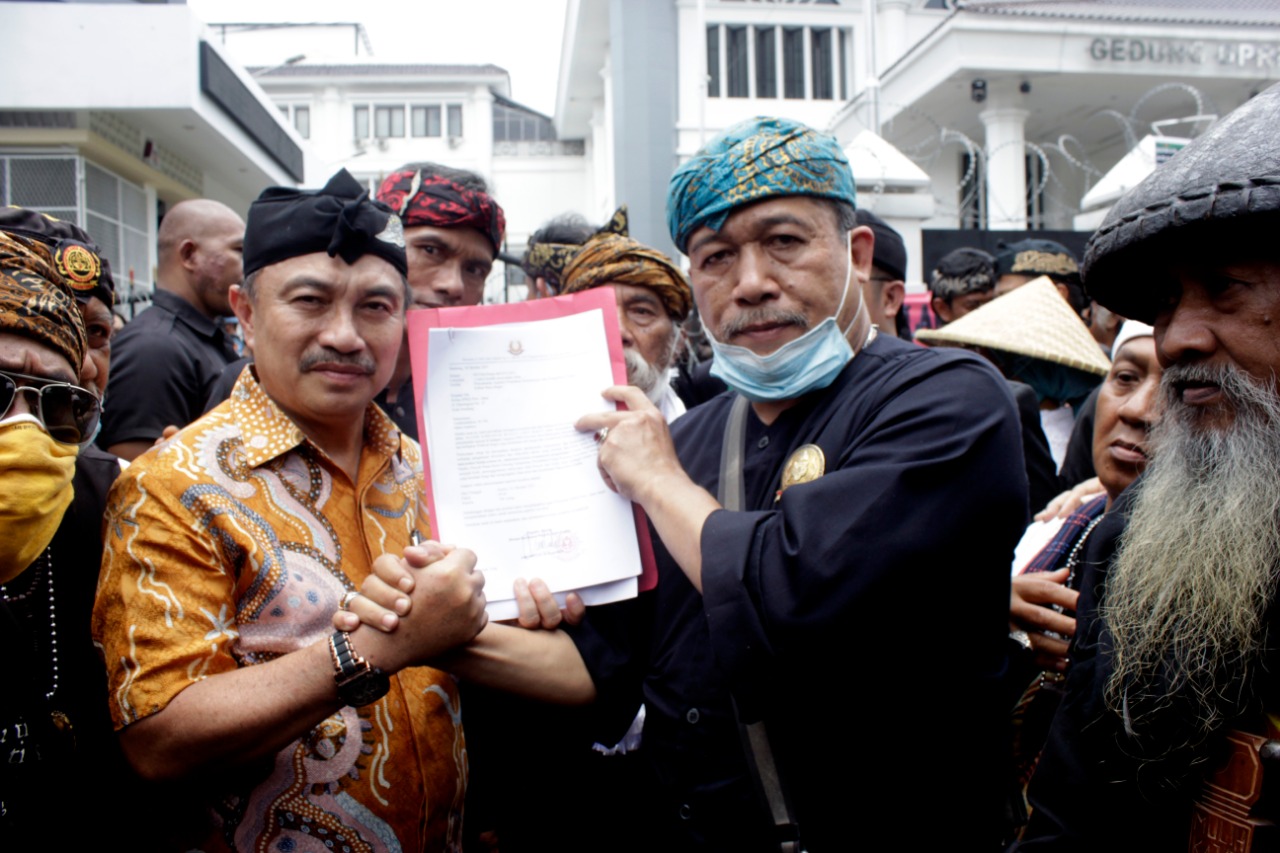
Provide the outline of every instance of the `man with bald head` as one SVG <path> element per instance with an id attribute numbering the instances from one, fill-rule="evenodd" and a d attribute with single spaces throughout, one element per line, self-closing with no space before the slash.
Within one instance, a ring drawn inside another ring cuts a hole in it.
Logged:
<path id="1" fill-rule="evenodd" d="M 183 427 L 201 415 L 211 387 L 226 365 L 239 357 L 215 320 L 231 313 L 228 294 L 230 287 L 242 280 L 243 220 L 227 206 L 213 200 L 197 199 L 177 203 L 161 221 L 158 236 L 158 272 L 152 306 L 138 315 L 120 334 L 113 345 L 112 401 L 109 414 L 105 410 L 99 445 L 130 461 L 153 444 L 167 425 Z"/>

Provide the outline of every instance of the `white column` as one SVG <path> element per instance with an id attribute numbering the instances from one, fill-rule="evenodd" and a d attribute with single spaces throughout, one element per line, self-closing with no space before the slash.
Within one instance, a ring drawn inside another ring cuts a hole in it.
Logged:
<path id="1" fill-rule="evenodd" d="M 602 125 L 604 132 L 604 149 L 603 173 L 597 177 L 596 189 L 600 199 L 598 210 L 600 221 L 604 221 L 616 207 L 615 198 L 616 194 L 615 175 L 616 164 L 613 140 L 613 111 L 614 107 L 611 62 L 611 53 L 606 51 L 604 62 L 599 72 L 603 85 Z M 723 72 L 723 49 L 721 50 L 722 88 L 727 84 Z"/>
<path id="2" fill-rule="evenodd" d="M 907 50 L 907 10 L 910 5 L 909 0 L 878 0 L 878 10 L 881 24 L 880 33 L 882 37 L 879 41 L 876 60 L 879 68 L 886 68 L 898 60 Z"/>
<path id="3" fill-rule="evenodd" d="M 1026 213 L 1025 128 L 1028 111 L 1015 108 L 993 108 L 982 112 L 979 116 L 984 126 L 987 161 L 986 189 L 987 193 L 988 228 L 992 230 L 1025 230 L 1027 223 Z"/>
<path id="4" fill-rule="evenodd" d="M 802 30 L 803 79 L 805 83 L 804 96 L 805 100 L 813 100 L 814 84 L 812 72 L 812 58 L 811 29 L 806 25 Z"/>

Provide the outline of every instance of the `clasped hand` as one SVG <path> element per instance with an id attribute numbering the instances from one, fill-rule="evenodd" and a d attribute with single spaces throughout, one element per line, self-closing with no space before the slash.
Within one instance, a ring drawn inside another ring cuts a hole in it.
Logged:
<path id="1" fill-rule="evenodd" d="M 375 560 L 372 571 L 348 609 L 334 613 L 333 623 L 336 630 L 353 631 L 362 624 L 387 634 L 409 630 L 411 625 L 423 623 L 440 628 L 442 641 L 409 663 L 421 664 L 472 640 L 487 624 L 483 574 L 474 569 L 476 558 L 472 551 L 432 542 L 406 548 L 403 557 L 384 555 Z M 531 583 L 519 578 L 515 583 L 515 594 L 520 613 L 516 621 L 521 627 L 554 629 L 562 623 L 577 624 L 583 617 L 585 606 L 577 593 L 569 593 L 562 611 L 544 581 L 535 579 Z"/>
<path id="2" fill-rule="evenodd" d="M 1050 636 L 1044 632 L 1053 632 L 1069 639 L 1075 634 L 1076 620 L 1051 608 L 1055 605 L 1074 613 L 1080 593 L 1065 586 L 1070 570 L 1065 568 L 1054 572 L 1030 573 L 1014 576 L 1011 585 L 1010 624 L 1012 629 L 1027 631 L 1037 665 L 1045 669 L 1059 672 L 1066 671 L 1069 640 Z"/>
<path id="3" fill-rule="evenodd" d="M 373 571 L 365 580 L 360 595 L 353 599 L 348 610 L 335 612 L 333 626 L 341 631 L 355 631 L 363 623 L 377 629 L 384 635 L 394 630 L 398 634 L 394 643 L 376 633 L 358 640 L 356 646 L 373 664 L 389 672 L 394 672 L 406 666 L 422 664 L 472 640 L 487 624 L 483 573 L 475 570 L 476 556 L 469 550 L 442 546 L 435 541 L 423 545 L 406 547 L 402 558 L 386 553 L 374 560 Z"/>

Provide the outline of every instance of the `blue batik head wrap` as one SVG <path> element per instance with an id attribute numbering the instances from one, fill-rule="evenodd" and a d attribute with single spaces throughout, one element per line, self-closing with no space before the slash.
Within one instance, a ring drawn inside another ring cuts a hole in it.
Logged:
<path id="1" fill-rule="evenodd" d="M 733 125 L 705 146 L 692 158 L 677 169 L 670 180 L 667 205 L 668 225 L 673 242 L 684 253 L 690 235 L 704 225 L 718 231 L 733 208 L 770 197 L 802 195 L 839 200 L 855 205 L 855 185 L 849 163 L 835 138 L 790 119 L 759 117 Z"/>

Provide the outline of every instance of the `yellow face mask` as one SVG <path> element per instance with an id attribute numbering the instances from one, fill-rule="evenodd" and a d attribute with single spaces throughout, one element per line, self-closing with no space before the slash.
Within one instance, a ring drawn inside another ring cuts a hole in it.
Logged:
<path id="1" fill-rule="evenodd" d="M 25 570 L 50 543 L 73 496 L 72 478 L 79 447 L 55 441 L 34 418 L 20 414 L 0 425 L 0 583 L 7 582 Z"/>

